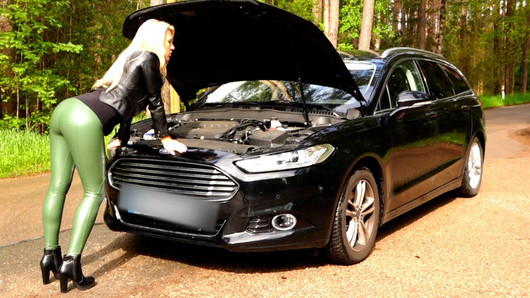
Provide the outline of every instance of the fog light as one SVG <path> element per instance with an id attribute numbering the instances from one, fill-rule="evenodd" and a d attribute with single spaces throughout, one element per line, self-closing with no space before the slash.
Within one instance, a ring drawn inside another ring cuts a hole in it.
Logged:
<path id="1" fill-rule="evenodd" d="M 275 229 L 280 230 L 288 230 L 292 229 L 296 225 L 297 221 L 295 216 L 291 214 L 282 214 L 275 216 L 272 220 L 272 225 Z"/>

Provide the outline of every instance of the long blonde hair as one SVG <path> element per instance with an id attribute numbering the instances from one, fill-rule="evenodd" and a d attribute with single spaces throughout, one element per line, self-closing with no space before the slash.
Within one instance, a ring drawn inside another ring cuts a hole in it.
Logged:
<path id="1" fill-rule="evenodd" d="M 160 71 L 163 76 L 166 76 L 167 72 L 166 68 L 165 51 L 164 43 L 167 30 L 169 30 L 173 36 L 176 29 L 173 26 L 165 22 L 154 19 L 149 19 L 142 24 L 138 29 L 133 39 L 130 44 L 118 57 L 102 78 L 96 81 L 92 88 L 105 87 L 107 92 L 114 88 L 119 82 L 124 70 L 124 67 L 128 57 L 135 51 L 150 51 L 156 54 L 160 61 Z"/>

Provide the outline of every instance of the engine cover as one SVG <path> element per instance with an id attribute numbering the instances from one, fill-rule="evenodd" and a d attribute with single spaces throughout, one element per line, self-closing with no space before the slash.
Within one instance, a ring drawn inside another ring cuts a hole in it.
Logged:
<path id="1" fill-rule="evenodd" d="M 212 139 L 217 140 L 222 137 L 233 128 L 238 126 L 240 124 L 236 121 L 199 121 L 197 122 L 192 122 L 186 123 L 172 130 L 172 133 L 177 134 L 179 138 L 202 139 Z"/>

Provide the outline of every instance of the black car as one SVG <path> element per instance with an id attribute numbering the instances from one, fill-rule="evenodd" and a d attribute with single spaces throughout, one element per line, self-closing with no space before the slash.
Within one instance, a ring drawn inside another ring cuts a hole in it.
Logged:
<path id="1" fill-rule="evenodd" d="M 171 135 L 190 147 L 187 153 L 174 156 L 165 151 L 151 129 L 150 119 L 134 124 L 129 143 L 112 153 L 108 167 L 107 202 L 104 221 L 112 229 L 219 247 L 232 251 L 263 251 L 314 248 L 327 255 L 332 262 L 351 264 L 365 259 L 373 249 L 378 229 L 381 225 L 423 203 L 449 191 L 457 190 L 461 196 L 475 196 L 480 188 L 486 137 L 481 104 L 460 71 L 441 56 L 429 52 L 408 48 L 392 48 L 381 54 L 338 53 L 315 25 L 297 16 L 269 5 L 250 0 L 180 2 L 152 7 L 132 13 L 124 22 L 123 35 L 132 38 L 141 23 L 150 18 L 162 19 L 176 26 L 175 48 L 168 66 L 168 79 L 187 107 L 186 111 L 168 116 Z"/>

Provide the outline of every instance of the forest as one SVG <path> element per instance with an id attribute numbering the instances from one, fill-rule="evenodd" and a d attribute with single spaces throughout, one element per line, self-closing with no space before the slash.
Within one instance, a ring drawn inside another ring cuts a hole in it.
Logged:
<path id="1" fill-rule="evenodd" d="M 338 50 L 349 51 L 360 49 L 379 52 L 391 47 L 411 47 L 429 50 L 443 55 L 461 69 L 476 92 L 480 95 L 526 93 L 528 86 L 528 58 L 530 47 L 530 4 L 526 0 L 313 0 L 266 0 L 262 1 L 297 14 L 315 23 L 326 35 Z M 59 0 L 55 1 L 39 0 L 0 0 L 0 128 L 19 128 L 43 130 L 55 105 L 62 99 L 88 91 L 95 80 L 102 76 L 117 56 L 128 45 L 128 40 L 121 36 L 121 28 L 125 17 L 136 10 L 152 5 L 176 1 L 152 0 Z"/>

